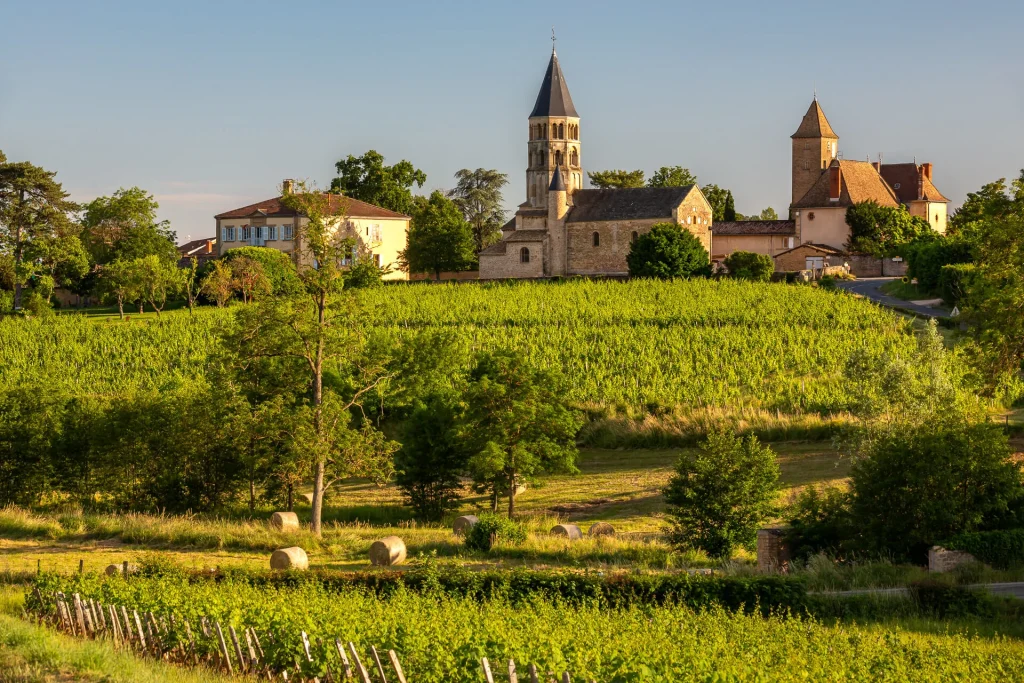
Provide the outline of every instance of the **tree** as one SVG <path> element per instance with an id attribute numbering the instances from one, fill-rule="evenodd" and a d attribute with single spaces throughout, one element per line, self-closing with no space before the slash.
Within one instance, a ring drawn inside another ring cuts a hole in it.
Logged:
<path id="1" fill-rule="evenodd" d="M 187 304 L 190 314 L 194 314 L 194 307 L 201 291 L 201 281 L 199 277 L 198 260 L 194 255 L 189 260 L 189 264 L 187 268 L 183 269 L 181 279 L 182 289 L 185 295 Z"/>
<path id="2" fill-rule="evenodd" d="M 432 272 L 439 281 L 441 271 L 461 271 L 471 266 L 475 260 L 474 247 L 474 236 L 471 228 L 456 204 L 439 191 L 434 191 L 426 203 L 421 203 L 414 212 L 409 230 L 407 247 L 401 257 L 411 273 Z"/>
<path id="3" fill-rule="evenodd" d="M 737 220 L 737 215 L 736 213 L 734 199 L 731 191 L 727 191 L 725 203 L 723 210 L 723 221 L 727 221 L 731 222 Z"/>
<path id="4" fill-rule="evenodd" d="M 331 182 L 330 191 L 341 193 L 348 197 L 369 203 L 407 215 L 411 215 L 413 207 L 412 185 L 422 187 L 426 180 L 426 174 L 413 166 L 410 162 L 403 160 L 391 166 L 384 165 L 384 157 L 374 150 L 370 150 L 360 157 L 350 155 L 345 159 L 338 161 L 335 166 L 338 176 Z"/>
<path id="5" fill-rule="evenodd" d="M 166 303 L 168 296 L 172 296 L 179 291 L 181 280 L 181 274 L 176 265 L 155 254 L 137 259 L 133 262 L 137 270 L 142 296 L 152 307 L 159 317 Z"/>
<path id="6" fill-rule="evenodd" d="M 1005 177 L 985 185 L 977 192 L 967 194 L 967 199 L 959 209 L 950 217 L 947 235 L 961 238 L 973 243 L 980 241 L 990 221 L 1006 219 L 1015 216 L 1024 218 L 1024 168 L 1019 177 L 1011 182 L 1008 188 Z"/>
<path id="7" fill-rule="evenodd" d="M 484 354 L 479 356 L 470 374 L 464 400 L 466 407 L 466 435 L 471 441 L 473 453 L 469 460 L 469 468 L 476 482 L 490 489 L 495 510 L 499 494 L 507 494 L 509 518 L 514 515 L 517 488 L 536 474 L 543 472 L 577 473 L 578 452 L 574 440 L 583 420 L 567 405 L 564 395 L 554 377 L 546 372 L 527 369 L 521 359 L 510 354 Z"/>
<path id="8" fill-rule="evenodd" d="M 1012 379 L 1020 370 L 1024 361 L 1024 249 L 1024 211 L 1019 215 L 1010 215 L 1005 218 L 985 220 L 979 232 L 982 236 L 977 247 L 977 269 L 968 288 L 964 313 L 972 324 L 972 333 L 983 347 L 991 373 L 990 383 L 995 384 L 1008 377 Z"/>
<path id="9" fill-rule="evenodd" d="M 869 254 L 878 258 L 894 252 L 899 247 L 933 231 L 925 219 L 910 216 L 905 207 L 883 207 L 872 199 L 849 207 L 846 213 L 846 221 L 850 229 L 850 238 L 845 246 L 852 252 Z"/>
<path id="10" fill-rule="evenodd" d="M 272 293 L 272 287 L 269 279 L 266 275 L 261 263 L 248 255 L 242 255 L 228 261 L 231 271 L 231 281 L 233 290 L 238 292 L 242 295 L 243 303 L 248 303 L 260 296 Z"/>
<path id="11" fill-rule="evenodd" d="M 701 188 L 702 192 L 712 208 L 713 221 L 725 221 L 725 214 L 726 204 L 729 191 L 712 184 L 707 184 Z"/>
<path id="12" fill-rule="evenodd" d="M 502 206 L 503 202 L 502 189 L 508 182 L 508 176 L 496 170 L 479 168 L 475 170 L 463 169 L 456 172 L 457 186 L 448 193 L 472 228 L 473 239 L 475 244 L 474 254 L 500 240 L 502 227 L 505 222 L 505 212 Z"/>
<path id="13" fill-rule="evenodd" d="M 51 241 L 67 239 L 74 231 L 70 214 L 79 208 L 55 179 L 55 173 L 47 171 L 28 162 L 9 162 L 0 152 L 0 252 L 12 255 L 15 279 L 13 305 L 15 311 L 22 306 L 22 289 L 36 272 L 34 253 L 48 252 Z"/>
<path id="14" fill-rule="evenodd" d="M 598 189 L 614 189 L 637 188 L 644 186 L 644 171 L 640 170 L 629 171 L 621 170 L 608 170 L 604 171 L 587 172 L 591 185 Z"/>
<path id="15" fill-rule="evenodd" d="M 82 221 L 82 241 L 94 263 L 105 264 L 117 259 L 130 260 L 155 254 L 169 261 L 177 261 L 178 255 L 175 245 L 176 237 L 167 221 L 158 221 L 156 213 L 159 206 L 151 194 L 137 187 L 127 189 L 121 188 L 112 195 L 97 198 L 85 205 Z"/>
<path id="16" fill-rule="evenodd" d="M 689 169 L 678 166 L 663 166 L 651 176 L 647 183 L 647 187 L 683 187 L 697 184 L 697 177 L 691 173 Z"/>
<path id="17" fill-rule="evenodd" d="M 401 447 L 395 456 L 396 483 L 417 515 L 428 520 L 439 520 L 449 511 L 458 508 L 459 494 L 463 487 L 460 477 L 467 472 L 470 452 L 467 446 L 467 435 L 464 431 L 466 406 L 456 395 L 437 393 L 426 397 L 413 411 L 406 422 Z"/>
<path id="18" fill-rule="evenodd" d="M 270 286 L 270 293 L 276 296 L 289 296 L 298 294 L 303 291 L 302 283 L 298 276 L 297 270 L 290 255 L 277 249 L 266 247 L 246 246 L 227 250 L 221 258 L 231 266 L 236 259 L 244 257 L 258 263 Z"/>
<path id="19" fill-rule="evenodd" d="M 668 279 L 710 275 L 710 262 L 708 253 L 697 237 L 681 226 L 674 223 L 660 223 L 655 225 L 645 234 L 640 235 L 632 245 L 626 258 L 631 277 L 646 277 Z"/>
<path id="20" fill-rule="evenodd" d="M 675 472 L 664 492 L 671 524 L 670 536 L 673 543 L 684 550 L 701 549 L 714 559 L 728 559 L 736 546 L 751 546 L 755 540 L 757 527 L 775 513 L 780 471 L 773 451 L 752 436 L 743 439 L 732 433 L 721 431 L 711 433 L 696 451 L 687 451 L 680 456 Z"/>
<path id="21" fill-rule="evenodd" d="M 774 268 L 774 261 L 770 256 L 744 251 L 736 251 L 725 258 L 725 265 L 731 277 L 738 279 L 762 282 L 770 281 Z"/>
<path id="22" fill-rule="evenodd" d="M 748 220 L 774 221 L 779 219 L 778 215 L 774 208 L 769 206 L 761 211 L 760 214 L 749 217 Z"/>
<path id="23" fill-rule="evenodd" d="M 89 272 L 88 256 L 78 236 L 72 232 L 62 234 L 54 234 L 50 239 L 34 241 L 26 251 L 26 261 L 34 264 L 32 279 L 36 282 L 45 279 L 48 284 L 45 298 L 48 303 L 54 287 L 72 288 Z"/>
<path id="24" fill-rule="evenodd" d="M 98 284 L 100 295 L 106 301 L 116 301 L 118 307 L 120 319 L 124 320 L 124 305 L 126 301 L 134 301 L 142 298 L 142 287 L 136 262 L 118 259 L 103 266 L 99 272 Z"/>

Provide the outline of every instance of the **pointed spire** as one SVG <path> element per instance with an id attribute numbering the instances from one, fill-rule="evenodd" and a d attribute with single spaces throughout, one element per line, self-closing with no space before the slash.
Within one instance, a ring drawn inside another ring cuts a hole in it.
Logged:
<path id="1" fill-rule="evenodd" d="M 534 107 L 530 117 L 560 116 L 579 117 L 574 107 L 556 54 L 553 49 L 547 70 Z"/>
<path id="2" fill-rule="evenodd" d="M 831 138 L 838 139 L 838 137 L 832 129 L 817 100 L 815 92 L 815 99 L 813 100 L 798 129 L 791 137 L 794 138 Z"/>
<path id="3" fill-rule="evenodd" d="M 548 189 L 553 192 L 557 191 L 566 192 L 567 190 L 564 180 L 560 171 L 560 167 L 556 167 L 555 172 L 554 172 L 551 183 Z"/>

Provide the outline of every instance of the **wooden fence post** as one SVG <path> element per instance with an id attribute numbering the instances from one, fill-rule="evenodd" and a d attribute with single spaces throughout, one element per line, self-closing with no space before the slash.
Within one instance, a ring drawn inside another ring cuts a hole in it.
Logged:
<path id="1" fill-rule="evenodd" d="M 508 663 L 508 671 L 509 679 L 510 683 L 518 683 L 518 679 L 515 662 L 511 658 Z"/>
<path id="2" fill-rule="evenodd" d="M 481 660 L 482 669 L 486 683 L 494 683 L 494 678 L 490 668 L 489 662 L 487 658 L 483 657 Z"/>
<path id="3" fill-rule="evenodd" d="M 144 653 L 148 651 L 148 649 L 144 631 L 141 620 L 137 611 L 138 610 L 133 610 L 134 625 L 135 625 L 139 641 L 138 639 L 141 652 Z"/>
<path id="4" fill-rule="evenodd" d="M 379 674 L 383 683 L 387 683 L 386 675 L 385 674 L 385 670 L 378 653 L 375 647 L 371 645 L 371 652 Z"/>
<path id="5" fill-rule="evenodd" d="M 353 657 L 357 671 L 361 679 L 362 683 L 372 683 L 367 670 L 360 660 L 354 643 L 350 641 L 348 645 Z"/>
<path id="6" fill-rule="evenodd" d="M 225 665 L 229 675 L 233 675 L 233 670 L 230 658 L 230 655 L 228 650 L 220 623 L 215 621 L 215 627 L 219 641 L 221 653 L 224 659 Z"/>
<path id="7" fill-rule="evenodd" d="M 534 664 L 530 664 L 528 668 L 528 672 L 530 676 L 530 683 L 539 683 L 537 668 Z"/>
<path id="8" fill-rule="evenodd" d="M 340 640 L 341 639 L 335 639 L 335 645 L 343 666 L 345 680 L 351 680 L 353 677 L 352 669 L 344 648 Z"/>
<path id="9" fill-rule="evenodd" d="M 389 659 L 397 677 L 399 683 L 407 683 L 406 679 L 397 655 L 395 651 L 392 649 L 388 651 Z"/>
<path id="10" fill-rule="evenodd" d="M 236 655 L 238 658 L 240 671 L 244 673 L 248 670 L 246 660 L 243 654 L 237 634 L 233 626 L 229 624 L 229 631 L 234 647 Z"/>

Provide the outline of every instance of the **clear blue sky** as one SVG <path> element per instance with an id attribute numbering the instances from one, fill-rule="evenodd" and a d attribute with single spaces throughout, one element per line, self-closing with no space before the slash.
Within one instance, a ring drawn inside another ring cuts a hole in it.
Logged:
<path id="1" fill-rule="evenodd" d="M 58 177 L 79 201 L 136 184 L 154 193 L 181 240 L 213 234 L 213 214 L 274 195 L 279 180 L 292 176 L 328 183 L 336 159 L 375 148 L 392 162 L 406 157 L 429 175 L 424 191 L 448 187 L 457 168 L 489 167 L 508 173 L 507 207 L 524 200 L 527 120 L 549 56 L 551 25 L 557 27 L 559 56 L 581 121 L 582 159 L 585 170 L 685 165 L 702 180 L 733 189 L 740 213 L 772 205 L 782 214 L 789 202 L 789 141 L 816 88 L 847 159 L 883 154 L 886 161 L 932 161 L 937 187 L 959 205 L 968 191 L 1024 168 L 1024 55 L 1020 50 L 1024 3 L 1019 0 L 860 0 L 856 2 L 514 2 L 203 2 L 8 2 L 0 13 L 0 147 L 12 160 L 26 159 L 59 172 Z"/>

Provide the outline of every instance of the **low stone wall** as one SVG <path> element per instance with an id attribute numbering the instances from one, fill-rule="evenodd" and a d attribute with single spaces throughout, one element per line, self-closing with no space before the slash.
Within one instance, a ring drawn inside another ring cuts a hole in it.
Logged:
<path id="1" fill-rule="evenodd" d="M 791 555 L 790 548 L 785 542 L 785 528 L 765 528 L 757 531 L 757 556 L 758 570 L 762 572 L 788 572 Z"/>
<path id="2" fill-rule="evenodd" d="M 440 281 L 458 281 L 475 280 L 479 279 L 479 271 L 472 271 L 450 272 L 445 271 L 440 273 Z M 409 281 L 422 281 L 427 280 L 432 281 L 436 279 L 434 273 L 414 273 L 409 276 Z"/>
<path id="3" fill-rule="evenodd" d="M 969 553 L 946 549 L 940 546 L 933 546 L 928 553 L 928 568 L 929 572 L 948 572 L 953 570 L 962 565 L 978 561 L 975 557 Z"/>

